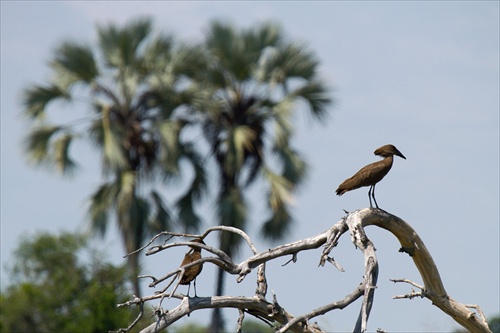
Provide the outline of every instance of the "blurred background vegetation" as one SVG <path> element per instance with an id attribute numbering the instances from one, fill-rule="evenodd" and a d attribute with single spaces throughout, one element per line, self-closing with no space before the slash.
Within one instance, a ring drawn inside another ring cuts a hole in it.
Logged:
<path id="1" fill-rule="evenodd" d="M 289 39 L 278 23 L 268 22 L 242 29 L 224 21 L 211 21 L 202 41 L 195 43 L 181 41 L 176 36 L 157 31 L 150 19 L 138 18 L 120 27 L 114 24 L 98 25 L 96 43 L 67 39 L 55 48 L 50 63 L 51 77 L 45 84 L 29 84 L 22 93 L 23 114 L 31 125 L 24 143 L 25 153 L 31 163 L 68 176 L 76 176 L 78 152 L 72 150 L 74 141 L 81 141 L 93 147 L 100 156 L 103 181 L 90 196 L 88 224 L 93 236 L 104 236 L 112 222 L 117 224 L 125 252 L 130 252 L 141 246 L 148 237 L 163 230 L 197 232 L 202 221 L 196 209 L 204 201 L 213 200 L 217 208 L 217 224 L 248 228 L 249 213 L 246 199 L 249 187 L 259 182 L 265 190 L 262 202 L 267 211 L 259 228 L 264 239 L 279 241 L 294 222 L 289 207 L 294 193 L 307 177 L 307 163 L 293 146 L 294 120 L 301 112 L 323 123 L 334 103 L 328 85 L 317 73 L 319 60 L 308 46 Z M 105 255 L 96 251 L 87 235 L 67 233 L 56 235 L 37 233 L 21 240 L 8 269 L 13 284 L 2 287 L 0 298 L 0 332 L 102 332 L 128 326 L 137 314 L 136 309 L 116 308 L 116 304 L 141 294 L 137 276 L 140 270 L 139 255 L 129 256 L 127 266 L 116 266 L 104 260 Z M 210 325 L 189 323 L 171 328 L 168 332 L 220 332 L 226 328 L 220 310 L 215 309 Z M 226 235 L 220 238 L 220 248 L 232 256 L 238 252 L 238 239 Z M 244 322 L 244 332 L 273 332 L 271 328 L 250 319 Z M 175 199 L 167 202 L 161 192 L 167 188 L 179 188 L 179 182 L 186 184 Z M 52 123 L 48 113 L 65 109 L 65 122 Z M 224 291 L 224 274 L 219 270 L 214 295 L 222 295 Z M 84 114 L 72 114 L 72 103 L 86 104 Z M 499 333 L 499 317 L 491 318 L 491 329 Z M 153 318 L 144 318 L 133 332 L 149 324 Z"/>
<path id="2" fill-rule="evenodd" d="M 268 213 L 262 217 L 260 231 L 264 238 L 276 241 L 282 239 L 293 221 L 289 208 L 293 195 L 307 175 L 307 163 L 292 145 L 295 113 L 303 113 L 319 121 L 325 120 L 333 101 L 326 83 L 317 74 L 319 61 L 307 45 L 290 40 L 277 22 L 265 22 L 243 30 L 225 21 L 211 21 L 203 40 L 197 43 L 181 41 L 173 35 L 155 30 L 149 18 L 137 18 L 120 27 L 112 23 L 97 26 L 97 43 L 66 39 L 57 46 L 49 63 L 51 76 L 45 83 L 28 85 L 22 93 L 23 114 L 31 125 L 23 144 L 29 161 L 64 175 L 76 175 L 78 154 L 72 149 L 74 140 L 88 143 L 101 157 L 101 168 L 104 181 L 91 193 L 88 214 L 89 227 L 93 234 L 103 236 L 111 223 L 116 222 L 125 251 L 129 253 L 140 247 L 148 237 L 164 230 L 198 232 L 201 221 L 196 209 L 201 202 L 209 200 L 216 208 L 218 219 L 212 223 L 248 229 L 247 191 L 255 183 L 261 183 L 264 189 L 262 205 Z M 140 273 L 139 255 L 127 256 L 128 264 L 126 272 L 134 295 L 142 295 L 137 277 Z M 231 256 L 237 252 L 240 239 L 229 233 L 222 233 L 219 248 Z M 219 309 L 214 309 L 210 331 L 217 332 L 224 330 L 225 324 Z M 225 274 L 219 269 L 214 295 L 223 295 Z M 65 122 L 51 123 L 49 114 L 66 108 Z M 177 197 L 169 205 L 161 192 L 168 188 L 176 189 Z M 74 103 L 87 105 L 82 114 L 72 114 Z M 180 191 L 179 181 L 189 185 Z"/>

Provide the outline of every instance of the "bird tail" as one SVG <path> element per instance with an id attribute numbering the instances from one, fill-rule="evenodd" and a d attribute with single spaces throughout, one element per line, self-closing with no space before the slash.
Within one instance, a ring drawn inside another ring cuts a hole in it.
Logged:
<path id="1" fill-rule="evenodd" d="M 347 190 L 343 188 L 339 187 L 338 189 L 337 187 L 336 193 L 339 197 L 340 196 L 346 192 L 347 192 Z"/>

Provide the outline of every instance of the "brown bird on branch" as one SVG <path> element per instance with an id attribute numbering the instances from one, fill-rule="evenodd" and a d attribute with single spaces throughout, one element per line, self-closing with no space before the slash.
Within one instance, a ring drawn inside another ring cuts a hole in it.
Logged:
<path id="1" fill-rule="evenodd" d="M 179 284 L 184 285 L 188 285 L 188 292 L 187 294 L 189 298 L 189 293 L 191 282 L 194 281 L 195 298 L 197 297 L 196 286 L 196 277 L 201 273 L 203 266 L 202 262 L 200 264 L 189 267 L 184 270 L 184 273 L 181 278 Z M 201 253 L 201 248 L 192 246 L 190 246 L 191 250 L 185 255 L 180 267 L 182 267 L 186 265 L 202 258 Z M 191 242 L 195 242 L 205 244 L 200 238 L 191 240 Z"/>
<path id="2" fill-rule="evenodd" d="M 377 208 L 379 208 L 375 198 L 375 185 L 388 173 L 392 166 L 393 162 L 393 156 L 396 155 L 406 160 L 406 157 L 393 145 L 389 144 L 379 148 L 374 151 L 374 154 L 385 158 L 383 160 L 370 164 L 360 169 L 357 173 L 340 184 L 335 193 L 340 196 L 349 191 L 366 186 L 370 186 L 368 194 L 370 202 L 370 208 L 372 208 L 372 197 Z"/>

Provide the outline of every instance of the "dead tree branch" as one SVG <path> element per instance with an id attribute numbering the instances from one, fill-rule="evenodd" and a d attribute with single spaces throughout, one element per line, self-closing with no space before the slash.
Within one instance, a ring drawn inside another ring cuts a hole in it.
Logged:
<path id="1" fill-rule="evenodd" d="M 421 291 L 394 297 L 402 298 L 425 297 L 465 328 L 472 332 L 490 332 L 486 319 L 478 306 L 458 303 L 447 295 L 435 264 L 427 249 L 412 227 L 401 219 L 382 210 L 366 208 L 349 213 L 329 229 L 315 236 L 259 252 L 248 235 L 241 230 L 232 227 L 218 226 L 210 228 L 200 235 L 195 235 L 166 232 L 158 234 L 142 249 L 146 248 L 163 236 L 168 237 L 164 244 L 152 246 L 146 252 L 147 256 L 179 246 L 197 246 L 212 254 L 177 269 L 159 278 L 147 275 L 141 277 L 153 279 L 149 287 L 154 287 L 171 277 L 175 279 L 187 268 L 202 263 L 211 263 L 222 268 L 229 274 L 238 276 L 236 281 L 240 282 L 257 267 L 257 286 L 254 297 L 236 296 L 221 296 L 189 298 L 176 292 L 178 281 L 171 292 L 166 292 L 174 280 L 154 295 L 135 299 L 119 306 L 141 305 L 154 299 L 161 299 L 156 311 L 157 322 L 147 327 L 141 332 L 148 333 L 160 331 L 196 310 L 214 308 L 235 308 L 239 310 L 238 325 L 240 329 L 246 313 L 251 315 L 269 324 L 277 324 L 277 332 L 283 333 L 288 331 L 317 333 L 324 332 L 315 324 L 310 324 L 308 320 L 336 309 L 343 309 L 359 298 L 363 298 L 358 318 L 353 332 L 366 332 L 368 319 L 372 308 L 378 275 L 378 263 L 373 244 L 366 235 L 364 228 L 369 225 L 374 225 L 387 230 L 396 236 L 401 244 L 400 252 L 406 252 L 411 256 L 421 275 L 424 286 L 405 279 L 397 279 L 392 281 L 409 283 Z M 350 234 L 352 242 L 363 253 L 365 270 L 363 278 L 358 287 L 344 298 L 319 307 L 307 313 L 295 316 L 287 312 L 280 306 L 274 293 L 272 301 L 266 300 L 267 288 L 267 281 L 265 273 L 265 263 L 278 258 L 291 255 L 291 261 L 296 262 L 298 252 L 324 247 L 319 262 L 320 267 L 329 262 L 342 271 L 341 266 L 329 255 L 340 238 L 347 230 Z M 174 237 L 204 238 L 212 232 L 231 232 L 243 237 L 254 255 L 237 264 L 223 251 L 205 244 L 189 242 L 166 243 Z M 162 311 L 160 302 L 166 297 L 178 298 L 181 302 L 173 309 Z M 475 314 L 468 308 L 477 309 Z"/>
<path id="2" fill-rule="evenodd" d="M 445 289 L 436 265 L 425 245 L 413 228 L 407 223 L 398 217 L 379 209 L 370 209 L 366 208 L 352 213 L 358 215 L 357 219 L 361 221 L 362 228 L 369 225 L 375 225 L 391 232 L 399 241 L 401 245 L 400 251 L 409 253 L 422 278 L 425 287 L 422 291 L 422 296 L 432 301 L 432 304 L 436 306 L 451 317 L 459 324 L 471 332 L 491 332 L 486 319 L 478 309 L 479 316 L 475 313 L 469 310 L 467 305 L 459 303 L 448 295 Z"/>

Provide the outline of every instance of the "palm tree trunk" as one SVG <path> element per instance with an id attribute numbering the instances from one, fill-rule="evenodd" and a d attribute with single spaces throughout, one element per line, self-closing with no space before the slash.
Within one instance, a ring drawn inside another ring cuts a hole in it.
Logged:
<path id="1" fill-rule="evenodd" d="M 123 243 L 126 253 L 130 253 L 136 250 L 140 247 L 140 235 L 138 234 L 138 230 L 134 230 L 131 226 L 130 219 L 130 214 L 125 213 L 121 212 L 117 212 L 117 215 L 121 229 Z M 127 260 L 128 272 L 132 286 L 133 292 L 135 296 L 139 297 L 141 296 L 139 280 L 138 277 L 140 273 L 140 264 L 139 262 L 140 258 L 138 253 L 135 253 L 128 256 Z"/>
<path id="2" fill-rule="evenodd" d="M 128 262 L 130 278 L 132 285 L 134 295 L 138 297 L 141 297 L 140 286 L 138 276 L 140 272 L 139 265 L 139 257 L 137 253 L 133 254 L 128 257 Z"/>
<path id="3" fill-rule="evenodd" d="M 224 332 L 225 323 L 222 314 L 222 310 L 219 308 L 215 308 L 212 313 L 211 322 L 208 331 L 210 333 L 219 333 Z M 216 296 L 222 296 L 224 289 L 225 277 L 224 270 L 218 267 L 217 273 L 217 277 Z"/>
<path id="4" fill-rule="evenodd" d="M 237 187 L 237 182 L 239 170 L 228 171 L 225 166 L 224 159 L 219 157 L 219 169 L 221 177 L 221 182 L 218 203 L 219 205 L 228 206 L 226 205 L 233 206 L 228 210 L 227 208 L 219 212 L 219 224 L 236 227 L 243 227 L 236 222 L 239 220 L 238 216 L 239 212 L 236 203 L 237 199 L 232 195 Z M 220 241 L 219 248 L 221 250 L 231 257 L 234 251 L 238 240 L 234 234 L 230 233 L 221 233 L 219 241 Z M 210 325 L 208 331 L 210 333 L 219 333 L 224 332 L 225 324 L 220 308 L 214 308 Z M 225 271 L 218 267 L 217 276 L 217 282 L 215 296 L 222 296 L 224 292 L 225 282 Z"/>

